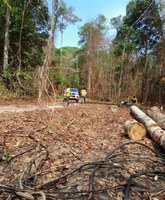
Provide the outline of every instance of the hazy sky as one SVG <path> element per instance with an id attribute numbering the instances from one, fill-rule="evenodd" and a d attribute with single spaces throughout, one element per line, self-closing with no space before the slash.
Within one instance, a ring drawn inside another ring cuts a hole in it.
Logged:
<path id="1" fill-rule="evenodd" d="M 78 38 L 78 33 L 79 27 L 83 26 L 84 24 L 92 19 L 96 18 L 99 14 L 103 15 L 109 20 L 114 17 L 116 17 L 120 15 L 125 15 L 126 6 L 129 2 L 131 0 L 65 0 L 67 6 L 71 6 L 75 8 L 74 14 L 78 16 L 78 17 L 82 19 L 82 22 L 80 22 L 74 25 L 68 25 L 63 35 L 63 45 L 61 46 L 78 46 L 79 36 Z M 60 44 L 60 34 L 56 34 L 56 40 L 55 44 L 58 48 Z M 52 0 L 47 0 L 50 5 Z"/>

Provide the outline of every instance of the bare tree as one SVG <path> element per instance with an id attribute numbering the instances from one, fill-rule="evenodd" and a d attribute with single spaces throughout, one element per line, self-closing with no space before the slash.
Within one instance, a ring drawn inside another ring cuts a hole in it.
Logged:
<path id="1" fill-rule="evenodd" d="M 45 55 L 44 61 L 42 66 L 39 70 L 39 101 L 43 95 L 44 94 L 48 94 L 47 85 L 48 81 L 48 70 L 50 65 L 52 61 L 51 53 L 52 51 L 54 40 L 54 34 L 56 27 L 58 15 L 58 11 L 60 6 L 60 0 L 53 0 L 52 3 L 52 10 L 51 23 L 50 34 L 49 36 L 46 50 Z"/>
<path id="2" fill-rule="evenodd" d="M 125 43 L 124 45 L 122 55 L 122 59 L 121 66 L 120 75 L 118 87 L 119 87 L 118 96 L 119 98 L 121 95 L 122 85 L 123 77 L 124 72 L 123 74 L 124 69 L 123 68 L 124 66 L 123 65 L 125 53 Z"/>
<path id="3" fill-rule="evenodd" d="M 22 13 L 22 18 L 20 30 L 19 35 L 19 39 L 18 54 L 18 61 L 19 63 L 17 73 L 17 80 L 21 88 L 25 89 L 20 80 L 20 74 L 22 66 L 22 33 L 24 25 L 25 15 L 26 8 L 28 7 L 29 1 L 25 0 L 24 3 L 24 5 Z"/>
<path id="4" fill-rule="evenodd" d="M 4 43 L 4 47 L 3 56 L 4 54 L 3 61 L 3 70 L 5 70 L 7 68 L 8 64 L 8 56 L 9 40 L 9 34 L 10 18 L 10 8 L 8 4 L 6 2 L 5 7 L 6 11 L 5 12 L 5 34 Z"/>

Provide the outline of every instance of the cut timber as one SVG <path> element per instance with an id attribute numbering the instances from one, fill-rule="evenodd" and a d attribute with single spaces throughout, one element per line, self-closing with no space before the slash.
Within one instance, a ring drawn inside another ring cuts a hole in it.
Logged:
<path id="1" fill-rule="evenodd" d="M 147 111 L 147 115 L 153 119 L 162 129 L 165 129 L 165 114 L 163 114 L 159 108 L 160 107 L 155 106 L 153 107 L 148 110 Z"/>
<path id="2" fill-rule="evenodd" d="M 128 135 L 131 140 L 142 140 L 143 138 L 146 134 L 146 130 L 144 126 L 142 126 L 144 125 L 135 120 L 128 120 L 130 121 L 126 121 L 123 126 L 124 129 Z"/>
<path id="3" fill-rule="evenodd" d="M 165 131 L 161 129 L 157 123 L 149 117 L 142 111 L 137 107 L 135 106 L 131 106 L 130 109 L 131 109 L 131 113 L 135 116 L 136 119 L 144 125 L 147 130 L 147 131 L 152 138 L 165 149 Z"/>

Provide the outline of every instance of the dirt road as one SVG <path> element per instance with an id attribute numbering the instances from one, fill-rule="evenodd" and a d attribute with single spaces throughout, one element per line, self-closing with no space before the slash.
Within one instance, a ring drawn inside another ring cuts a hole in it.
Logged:
<path id="1" fill-rule="evenodd" d="M 52 103 L 51 102 L 47 103 L 47 102 L 38 103 L 36 99 L 35 101 L 29 102 L 24 101 L 20 101 L 16 102 L 17 101 L 12 102 L 11 100 L 10 104 L 8 101 L 6 104 L 8 105 L 0 105 L 0 113 L 11 112 L 11 113 L 16 112 L 16 113 L 21 112 L 29 112 L 39 110 L 47 110 L 59 108 L 63 108 L 66 107 L 66 103 L 61 100 L 56 101 Z M 72 102 L 71 101 L 70 106 L 76 106 L 80 104 L 76 103 Z M 5 104 L 5 102 L 4 100 L 3 104 Z"/>
<path id="2" fill-rule="evenodd" d="M 8 106 L 0 106 L 0 113 L 11 112 L 17 112 L 15 113 L 21 112 L 25 112 L 25 111 L 27 112 L 39 110 L 45 110 L 58 108 L 62 108 L 65 106 L 54 104 L 50 105 L 28 105 L 19 107 L 10 105 Z"/>

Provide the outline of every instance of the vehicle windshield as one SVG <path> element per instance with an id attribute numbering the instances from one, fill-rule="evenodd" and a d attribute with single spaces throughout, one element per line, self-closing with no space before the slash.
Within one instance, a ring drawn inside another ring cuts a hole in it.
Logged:
<path id="1" fill-rule="evenodd" d="M 70 88 L 70 92 L 72 92 L 77 93 L 78 91 L 78 89 L 74 88 Z"/>

